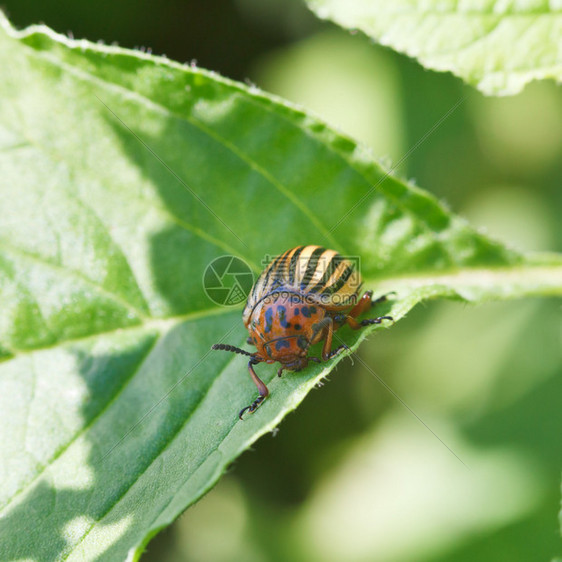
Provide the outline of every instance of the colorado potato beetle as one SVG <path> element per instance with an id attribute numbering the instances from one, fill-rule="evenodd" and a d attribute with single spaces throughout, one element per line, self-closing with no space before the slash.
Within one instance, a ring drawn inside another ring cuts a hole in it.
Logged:
<path id="1" fill-rule="evenodd" d="M 231 345 L 215 344 L 211 348 L 249 356 L 248 369 L 251 377 L 258 389 L 260 395 L 254 402 L 239 412 L 240 420 L 245 411 L 254 412 L 269 394 L 268 388 L 255 373 L 254 366 L 259 363 L 282 363 L 277 375 L 285 371 L 300 371 L 311 361 L 318 362 L 327 361 L 348 347 L 341 345 L 332 350 L 333 332 L 344 325 L 355 329 L 393 319 L 389 315 L 357 321 L 360 315 L 376 304 L 386 300 L 386 295 L 372 301 L 372 291 L 367 291 L 358 299 L 362 283 L 359 271 L 351 260 L 340 255 L 336 251 L 313 245 L 295 247 L 278 256 L 266 267 L 252 287 L 243 314 L 243 322 L 249 332 L 247 343 L 256 347 L 257 351 L 252 353 Z M 309 347 L 324 340 L 321 358 L 308 356 Z"/>

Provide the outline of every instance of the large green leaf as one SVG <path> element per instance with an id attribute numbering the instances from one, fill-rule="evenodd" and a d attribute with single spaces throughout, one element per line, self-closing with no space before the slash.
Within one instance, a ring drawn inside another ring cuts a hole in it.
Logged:
<path id="1" fill-rule="evenodd" d="M 389 175 L 359 147 L 315 119 L 281 101 L 210 73 L 141 53 L 70 40 L 40 26 L 16 33 L 3 18 L 0 30 L 0 185 L 2 204 L 0 219 L 0 460 L 0 550 L 2 559 L 69 560 L 137 558 L 146 542 L 212 486 L 232 461 L 263 433 L 270 431 L 340 359 L 277 379 L 274 366 L 257 366 L 273 394 L 257 412 L 240 423 L 236 412 L 257 395 L 240 357 L 209 350 L 218 341 L 245 345 L 240 309 L 222 308 L 209 301 L 202 288 L 202 272 L 211 260 L 226 253 L 240 256 L 258 273 L 262 258 L 301 243 L 320 243 L 361 258 L 366 285 L 378 290 L 397 289 L 397 299 L 380 309 L 398 319 L 423 298 L 442 296 L 471 300 L 562 293 L 562 261 L 558 256 L 525 257 L 477 233 L 428 194 Z M 354 349 L 374 328 L 356 334 L 342 329 L 340 336 Z"/>
<path id="2" fill-rule="evenodd" d="M 499 2 L 488 0 L 477 2 L 460 2 L 452 0 L 432 0 L 421 2 L 402 0 L 390 2 L 383 0 L 305 0 L 320 17 L 333 20 L 344 27 L 361 30 L 381 43 L 418 59 L 426 67 L 440 71 L 450 71 L 487 94 L 516 94 L 531 80 L 549 78 L 562 82 L 562 8 L 561 3 L 532 0 L 513 2 Z"/>

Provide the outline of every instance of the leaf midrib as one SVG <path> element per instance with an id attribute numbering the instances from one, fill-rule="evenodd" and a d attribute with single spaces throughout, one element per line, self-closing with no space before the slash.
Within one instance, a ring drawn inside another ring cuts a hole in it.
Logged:
<path id="1" fill-rule="evenodd" d="M 562 293 L 562 263 L 554 263 L 550 266 L 539 264 L 516 264 L 509 266 L 499 266 L 487 268 L 460 268 L 434 271 L 426 270 L 414 274 L 407 273 L 385 277 L 364 277 L 365 286 L 390 288 L 394 285 L 409 285 L 418 288 L 424 286 L 449 283 L 453 289 L 456 281 L 459 286 L 464 282 L 471 279 L 475 280 L 493 277 L 497 279 L 497 284 L 503 282 L 502 277 L 518 274 L 537 274 L 543 271 L 550 276 L 558 274 L 560 278 L 560 289 Z M 30 349 L 20 350 L 10 357 L 0 359 L 0 363 L 38 352 L 56 348 L 62 348 L 94 338 L 103 337 L 119 332 L 154 328 L 160 330 L 167 330 L 181 322 L 200 319 L 230 313 L 235 307 L 224 308 L 214 307 L 209 309 L 195 311 L 180 315 L 160 318 L 149 317 L 146 321 L 106 331 L 89 334 L 44 346 L 40 346 Z M 540 254 L 531 254 L 524 257 L 529 259 Z M 559 258 L 557 254 L 553 254 L 553 259 Z"/>
<path id="2" fill-rule="evenodd" d="M 435 284 L 448 285 L 452 288 L 456 286 L 463 286 L 468 281 L 481 281 L 483 285 L 491 280 L 495 281 L 493 286 L 504 285 L 506 278 L 518 277 L 514 280 L 519 282 L 524 276 L 536 278 L 539 274 L 543 273 L 550 278 L 554 276 L 554 281 L 559 283 L 559 290 L 562 291 L 562 263 L 554 263 L 549 266 L 542 264 L 522 264 L 518 263 L 510 266 L 497 266 L 486 268 L 479 267 L 474 269 L 470 267 L 435 271 L 425 270 L 415 274 L 407 273 L 390 277 L 365 278 L 367 283 L 389 286 L 393 284 L 408 285 L 416 288 Z M 532 259 L 533 253 L 529 256 L 524 258 Z"/>
<path id="3" fill-rule="evenodd" d="M 140 321 L 135 324 L 129 324 L 125 326 L 118 326 L 110 330 L 93 333 L 91 333 L 46 345 L 27 349 L 17 350 L 11 357 L 0 358 L 0 364 L 8 361 L 17 359 L 21 357 L 58 348 L 64 348 L 81 343 L 93 338 L 104 337 L 117 333 L 146 329 L 146 330 L 155 329 L 165 334 L 168 330 L 183 322 L 208 318 L 229 313 L 237 307 L 213 307 L 213 308 L 194 311 L 185 314 L 160 318 L 154 317 L 148 317 L 145 322 Z"/>

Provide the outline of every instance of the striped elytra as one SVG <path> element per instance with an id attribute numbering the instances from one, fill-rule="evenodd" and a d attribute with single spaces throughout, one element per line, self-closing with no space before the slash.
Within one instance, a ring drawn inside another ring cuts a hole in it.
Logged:
<path id="1" fill-rule="evenodd" d="M 297 247 L 287 251 L 271 261 L 256 281 L 249 295 L 247 303 L 243 313 L 243 321 L 247 328 L 254 308 L 262 299 L 273 292 L 282 290 L 299 295 L 307 295 L 311 301 L 316 302 L 331 310 L 335 310 L 348 307 L 356 303 L 358 293 L 362 283 L 360 274 L 356 267 L 354 262 L 341 256 L 336 251 L 310 245 Z"/>
<path id="2" fill-rule="evenodd" d="M 256 346 L 256 351 L 252 353 L 231 345 L 215 344 L 212 348 L 249 356 L 248 370 L 259 391 L 259 396 L 253 403 L 240 411 L 239 418 L 247 410 L 253 413 L 269 394 L 267 387 L 255 373 L 254 364 L 280 362 L 279 377 L 284 370 L 298 371 L 306 367 L 310 361 L 318 362 L 327 361 L 348 347 L 343 343 L 332 350 L 333 333 L 345 324 L 355 330 L 368 325 L 381 323 L 385 319 L 393 320 L 389 315 L 359 321 L 355 319 L 374 305 L 387 299 L 385 295 L 372 302 L 372 291 L 366 291 L 360 299 L 359 294 L 362 283 L 360 272 L 356 266 L 356 260 L 344 257 L 335 251 L 314 245 L 291 248 L 272 260 L 257 279 L 249 295 L 243 314 L 243 322 L 249 332 L 248 344 Z M 324 341 L 321 358 L 308 356 L 309 347 L 320 341 Z"/>

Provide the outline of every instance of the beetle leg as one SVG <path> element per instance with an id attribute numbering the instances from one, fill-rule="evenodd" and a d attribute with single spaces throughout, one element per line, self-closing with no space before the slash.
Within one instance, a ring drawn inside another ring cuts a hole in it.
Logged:
<path id="1" fill-rule="evenodd" d="M 328 359 L 330 359 L 340 354 L 342 351 L 351 349 L 345 344 L 342 344 L 335 349 L 331 351 L 330 351 Z"/>
<path id="2" fill-rule="evenodd" d="M 372 304 L 373 304 L 371 299 L 373 291 L 369 290 L 370 291 L 366 291 L 356 304 L 347 315 L 348 317 L 355 318 L 359 316 L 371 308 Z"/>
<path id="3" fill-rule="evenodd" d="M 324 330 L 324 338 L 325 338 L 321 356 L 324 361 L 328 361 L 331 356 L 331 351 L 333 335 L 333 320 L 329 317 L 326 318 L 327 324 Z"/>
<path id="4" fill-rule="evenodd" d="M 323 338 L 324 342 L 321 356 L 323 361 L 327 361 L 335 356 L 345 349 L 349 349 L 347 345 L 344 344 L 331 351 L 334 328 L 334 320 L 330 317 L 326 317 L 312 326 L 313 334 L 313 338 L 320 332 L 322 332 L 321 341 Z M 309 358 L 309 360 L 314 360 L 316 359 Z"/>
<path id="5" fill-rule="evenodd" d="M 371 307 L 373 307 L 383 302 L 387 301 L 390 295 L 394 295 L 398 294 L 394 291 L 390 292 L 385 294 L 373 301 L 371 301 Z M 370 292 L 372 296 L 372 291 L 367 291 Z"/>
<path id="6" fill-rule="evenodd" d="M 396 294 L 394 291 L 385 294 L 373 301 L 372 298 L 373 291 L 368 289 L 363 295 L 356 305 L 352 309 L 347 315 L 355 318 L 359 316 L 371 308 L 387 300 L 389 295 Z"/>
<path id="7" fill-rule="evenodd" d="M 377 324 L 381 324 L 384 319 L 391 320 L 392 322 L 393 318 L 390 316 L 384 316 L 371 319 L 367 319 L 359 321 L 355 320 L 352 316 L 347 316 L 346 322 L 351 328 L 355 330 L 359 329 L 368 325 Z"/>
<path id="8" fill-rule="evenodd" d="M 284 370 L 284 368 L 282 365 L 281 369 L 280 367 L 277 373 L 278 377 L 281 377 Z"/>
<path id="9" fill-rule="evenodd" d="M 256 374 L 253 366 L 261 361 L 253 357 L 248 363 L 248 367 L 249 373 L 253 381 L 256 385 L 259 391 L 259 395 L 257 399 L 250 405 L 242 409 L 239 413 L 239 417 L 241 420 L 243 415 L 247 410 L 252 414 L 267 397 L 269 393 L 267 386 L 262 382 Z"/>
<path id="10" fill-rule="evenodd" d="M 356 318 L 373 306 L 382 302 L 384 302 L 391 293 L 386 294 L 373 301 L 371 299 L 372 295 L 372 291 L 370 290 L 365 292 L 359 301 L 348 314 L 345 321 L 352 329 L 356 330 L 369 325 L 376 324 L 380 324 L 384 319 L 393 320 L 393 318 L 389 316 L 383 316 L 371 319 L 366 319 L 361 321 L 357 321 Z"/>
<path id="11" fill-rule="evenodd" d="M 322 360 L 325 361 L 329 360 L 331 347 L 332 344 L 333 328 L 334 323 L 331 317 L 327 316 L 320 321 L 316 323 L 312 326 L 312 337 L 310 341 L 314 341 L 316 337 L 320 332 L 321 335 L 320 340 L 324 340 L 324 343 L 322 351 Z"/>
<path id="12" fill-rule="evenodd" d="M 324 339 L 324 343 L 322 351 L 322 360 L 327 361 L 335 356 L 345 349 L 349 349 L 347 345 L 343 344 L 334 350 L 331 350 L 333 337 L 334 325 L 333 319 L 330 317 L 326 317 L 312 327 L 315 334 L 322 330 L 322 339 Z"/>

